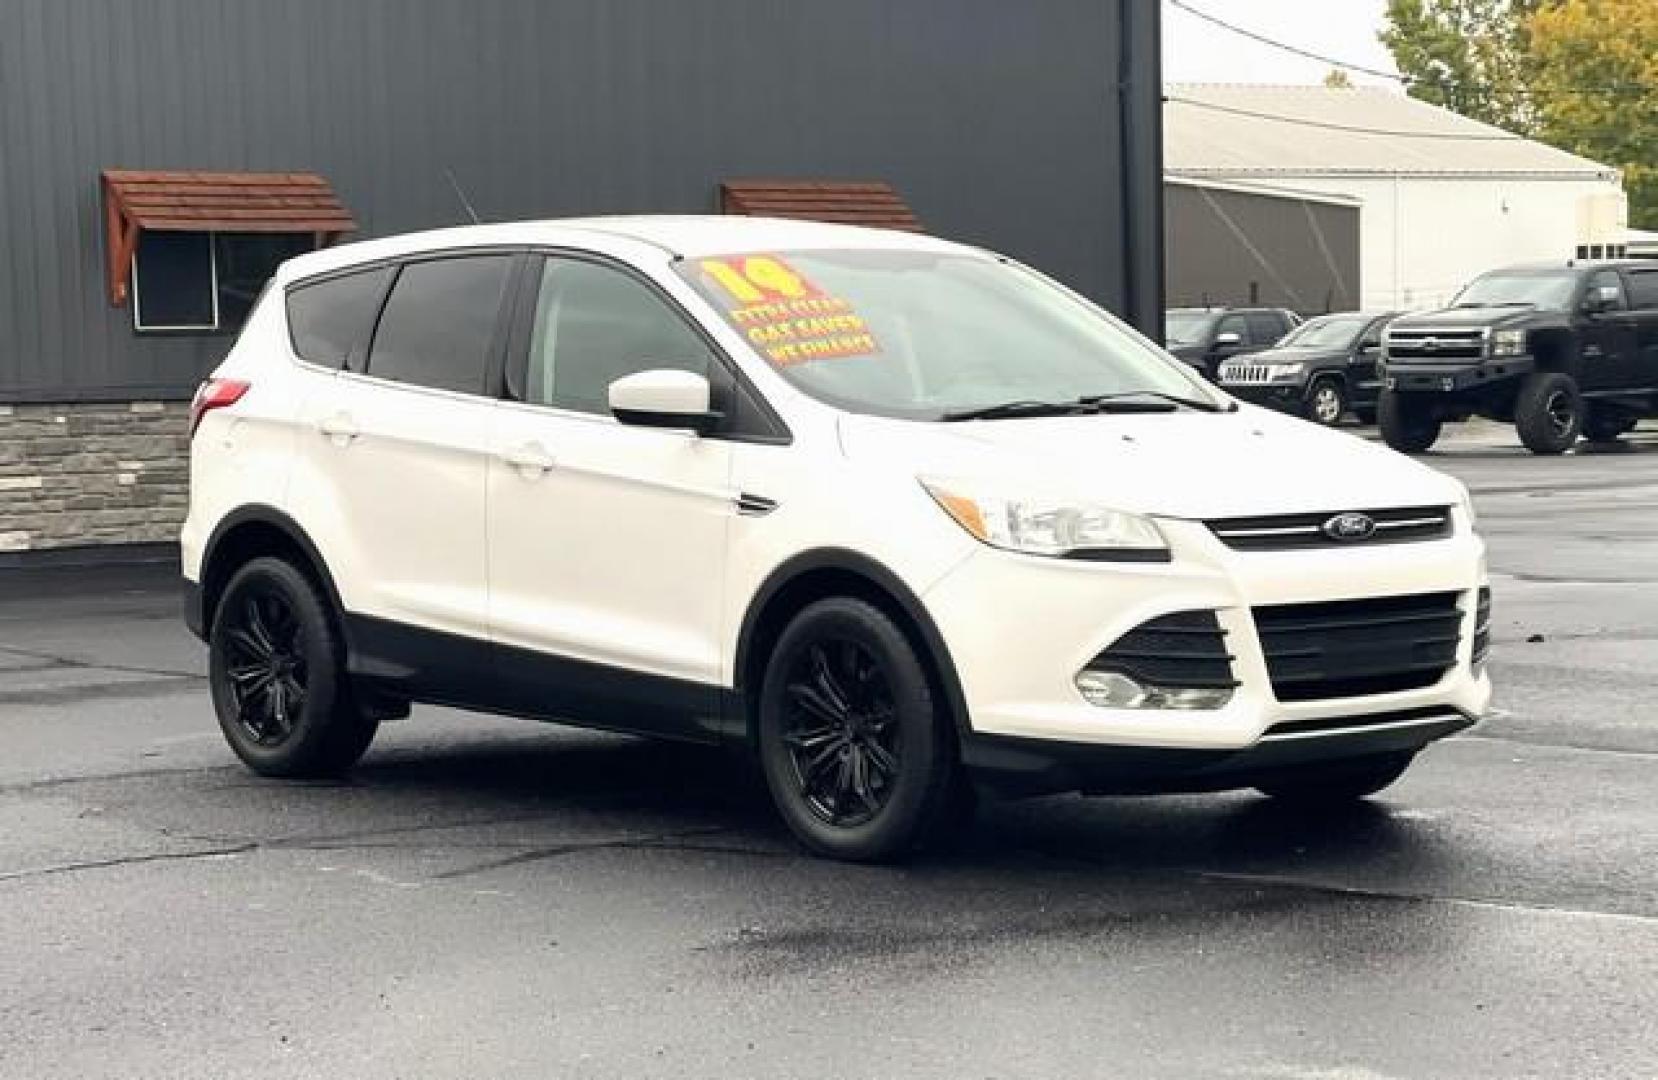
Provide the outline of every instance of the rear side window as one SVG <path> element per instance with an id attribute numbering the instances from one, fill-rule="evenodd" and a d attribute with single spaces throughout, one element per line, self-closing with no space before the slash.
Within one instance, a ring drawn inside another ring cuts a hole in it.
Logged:
<path id="1" fill-rule="evenodd" d="M 287 317 L 293 350 L 302 360 L 330 368 L 341 368 L 353 354 L 360 356 L 365 349 L 392 270 L 388 266 L 332 278 L 291 288 L 287 295 Z"/>
<path id="2" fill-rule="evenodd" d="M 470 393 L 482 393 L 491 343 L 494 339 L 513 256 L 492 254 L 425 261 L 406 265 L 398 276 L 375 333 L 367 368 L 368 375 L 407 384 Z"/>
<path id="3" fill-rule="evenodd" d="M 1629 285 L 1628 290 L 1629 303 L 1632 308 L 1646 310 L 1658 310 L 1658 269 L 1653 270 L 1638 270 L 1629 273 L 1628 278 Z"/>

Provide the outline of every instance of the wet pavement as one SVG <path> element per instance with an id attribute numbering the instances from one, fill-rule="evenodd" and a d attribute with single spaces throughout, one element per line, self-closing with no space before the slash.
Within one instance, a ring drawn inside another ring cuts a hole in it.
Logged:
<path id="1" fill-rule="evenodd" d="M 853 868 L 810 859 L 793 848 L 746 769 L 720 754 L 427 708 L 387 728 L 349 781 L 291 785 L 252 777 L 222 747 L 205 697 L 202 648 L 183 630 L 167 569 L 0 572 L 0 1077 L 948 1077 L 1633 1078 L 1658 1073 L 1658 435 L 1649 425 L 1619 451 L 1533 459 L 1501 428 L 1462 429 L 1427 459 L 1473 486 L 1495 578 L 1497 712 L 1484 725 L 1431 750 L 1377 802 L 1309 820 L 1247 794 L 1132 800 L 1053 799 L 988 807 L 977 828 L 950 848 L 904 868 Z"/>

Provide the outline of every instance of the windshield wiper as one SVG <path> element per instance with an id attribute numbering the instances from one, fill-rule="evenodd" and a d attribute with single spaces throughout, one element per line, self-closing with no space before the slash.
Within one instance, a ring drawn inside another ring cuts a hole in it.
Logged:
<path id="1" fill-rule="evenodd" d="M 942 421 L 950 422 L 980 419 L 1000 419 L 1024 417 L 1076 415 L 1093 412 L 1092 403 L 1079 400 L 1064 402 L 1033 400 L 1018 400 L 978 407 L 947 411 L 938 418 Z"/>
<path id="2" fill-rule="evenodd" d="M 1222 404 L 1150 390 L 1136 390 L 1116 393 L 1091 395 L 1078 399 L 1081 404 L 1096 406 L 1101 412 L 1162 410 L 1182 407 L 1208 412 L 1235 412 L 1238 407 L 1235 402 Z"/>
<path id="3" fill-rule="evenodd" d="M 1462 309 L 1484 307 L 1496 308 L 1517 307 L 1536 307 L 1537 303 L 1529 301 L 1500 301 L 1496 302 L 1480 301 L 1472 301 L 1453 305 L 1454 309 Z"/>

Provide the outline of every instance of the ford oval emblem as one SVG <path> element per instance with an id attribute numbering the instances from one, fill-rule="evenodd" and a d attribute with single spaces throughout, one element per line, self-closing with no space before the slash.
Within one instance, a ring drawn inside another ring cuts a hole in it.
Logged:
<path id="1" fill-rule="evenodd" d="M 1333 516 L 1321 524 L 1321 531 L 1332 540 L 1347 542 L 1363 541 L 1373 536 L 1376 531 L 1376 523 L 1371 517 L 1362 513 L 1348 512 Z"/>

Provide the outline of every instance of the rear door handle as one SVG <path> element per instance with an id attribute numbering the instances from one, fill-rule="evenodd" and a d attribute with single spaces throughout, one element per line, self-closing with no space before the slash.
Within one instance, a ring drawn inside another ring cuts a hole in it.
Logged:
<path id="1" fill-rule="evenodd" d="M 534 479 L 553 468 L 555 464 L 553 457 L 539 444 L 530 443 L 514 447 L 503 451 L 500 456 L 505 463 L 517 469 L 529 479 Z"/>
<path id="2" fill-rule="evenodd" d="M 318 422 L 318 430 L 337 445 L 345 446 L 360 435 L 360 430 L 351 417 L 344 414 L 335 414 Z"/>

